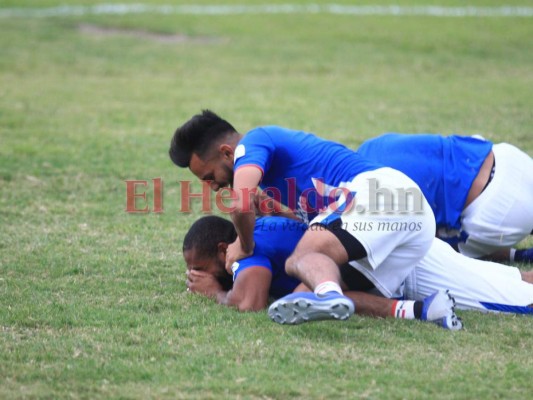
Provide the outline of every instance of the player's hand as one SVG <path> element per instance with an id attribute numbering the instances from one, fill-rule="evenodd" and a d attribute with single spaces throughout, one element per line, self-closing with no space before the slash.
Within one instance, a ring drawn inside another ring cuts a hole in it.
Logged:
<path id="1" fill-rule="evenodd" d="M 215 277 L 211 274 L 204 271 L 192 270 L 187 270 L 186 273 L 187 276 L 186 285 L 189 291 L 210 297 L 216 297 L 217 293 L 223 290 L 222 286 Z"/>
<path id="2" fill-rule="evenodd" d="M 273 215 L 274 205 L 275 205 L 274 200 L 263 192 L 259 190 L 254 197 L 254 203 L 255 211 L 257 216 L 268 216 Z"/>
<path id="3" fill-rule="evenodd" d="M 295 220 L 302 221 L 294 212 L 263 192 L 257 192 L 254 198 L 254 205 L 256 216 L 280 216 Z"/>
<path id="4" fill-rule="evenodd" d="M 232 267 L 233 263 L 241 259 L 251 256 L 253 253 L 253 251 L 247 253 L 243 251 L 240 240 L 237 236 L 237 239 L 233 243 L 228 246 L 226 253 L 226 269 L 229 274 L 233 274 Z"/>

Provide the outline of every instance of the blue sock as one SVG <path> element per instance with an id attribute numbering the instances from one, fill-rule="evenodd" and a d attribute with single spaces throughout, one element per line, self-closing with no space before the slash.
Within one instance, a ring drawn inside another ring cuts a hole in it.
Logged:
<path id="1" fill-rule="evenodd" d="M 514 255 L 514 261 L 520 262 L 533 263 L 533 248 L 528 248 L 530 249 L 517 249 Z"/>

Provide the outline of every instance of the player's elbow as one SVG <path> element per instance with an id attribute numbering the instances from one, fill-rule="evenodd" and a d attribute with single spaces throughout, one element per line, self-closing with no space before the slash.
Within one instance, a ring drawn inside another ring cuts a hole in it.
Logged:
<path id="1" fill-rule="evenodd" d="M 238 300 L 234 299 L 230 305 L 234 307 L 241 312 L 255 312 L 263 310 L 266 306 L 266 302 L 259 299 L 240 299 Z"/>

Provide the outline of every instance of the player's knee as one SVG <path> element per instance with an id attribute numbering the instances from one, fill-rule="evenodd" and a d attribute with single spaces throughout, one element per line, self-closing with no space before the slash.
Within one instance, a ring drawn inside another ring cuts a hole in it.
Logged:
<path id="1" fill-rule="evenodd" d="M 285 266 L 285 270 L 287 274 L 291 276 L 295 276 L 297 273 L 297 268 L 299 257 L 297 254 L 293 253 L 286 261 Z"/>

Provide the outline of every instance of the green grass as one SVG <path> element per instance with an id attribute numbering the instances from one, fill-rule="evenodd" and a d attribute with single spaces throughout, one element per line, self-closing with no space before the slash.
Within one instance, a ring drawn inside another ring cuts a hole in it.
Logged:
<path id="1" fill-rule="evenodd" d="M 533 50 L 531 18 L 494 18 L 362 17 L 329 15 L 199 16 L 127 15 L 0 20 L 0 398 L 170 398 L 200 399 L 241 398 L 336 398 L 527 398 L 533 391 L 533 318 L 461 312 L 466 329 L 455 334 L 423 323 L 355 318 L 346 323 L 324 322 L 288 328 L 271 323 L 265 313 L 241 314 L 185 292 L 181 242 L 188 225 L 201 214 L 179 214 L 179 180 L 195 180 L 190 173 L 173 167 L 166 154 L 172 132 L 183 121 L 206 106 L 218 112 L 243 132 L 259 124 L 276 124 L 308 130 L 355 147 L 366 138 L 388 131 L 482 134 L 495 141 L 508 141 L 533 154 L 532 117 Z M 151 179 L 159 176 L 165 181 L 164 214 L 125 214 L 125 179 Z M 166 43 L 125 35 L 102 37 L 79 32 L 79 24 L 191 36 L 185 43 Z M 56 5 L 55 1 L 0 1 L 0 7 Z M 464 5 L 464 1 L 417 1 L 402 4 Z M 482 1 L 474 5 L 500 5 L 495 1 Z M 525 0 L 505 4 L 530 5 Z"/>

